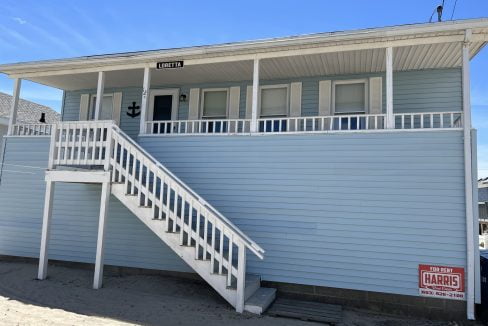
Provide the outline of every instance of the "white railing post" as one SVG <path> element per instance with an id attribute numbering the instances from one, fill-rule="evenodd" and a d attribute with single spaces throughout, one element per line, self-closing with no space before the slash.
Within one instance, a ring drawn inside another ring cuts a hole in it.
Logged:
<path id="1" fill-rule="evenodd" d="M 466 30 L 464 42 L 462 46 L 462 81 L 464 124 L 463 123 L 464 139 L 465 191 L 466 218 L 467 252 L 467 268 L 466 275 L 467 281 L 466 292 L 467 314 L 467 319 L 475 319 L 474 309 L 475 301 L 475 280 L 474 263 L 475 259 L 474 254 L 474 234 L 473 225 L 474 221 L 473 206 L 473 182 L 472 177 L 473 175 L 471 157 L 472 157 L 471 130 L 471 115 L 470 92 L 470 68 L 469 64 L 470 58 L 469 46 L 472 33 L 471 30 Z"/>
<path id="2" fill-rule="evenodd" d="M 259 84 L 259 66 L 260 62 L 257 56 L 254 60 L 253 71 L 253 77 L 252 100 L 252 108 L 251 121 L 250 132 L 255 134 L 258 130 L 258 121 L 257 123 L 258 117 L 258 106 Z"/>
<path id="3" fill-rule="evenodd" d="M 56 149 L 57 126 L 57 125 L 58 124 L 55 124 L 51 126 L 51 131 L 50 146 L 48 162 L 48 169 L 53 169 L 54 165 Z"/>
<path id="4" fill-rule="evenodd" d="M 149 96 L 151 77 L 151 70 L 149 66 L 146 66 L 144 69 L 143 88 L 142 92 L 140 121 L 140 129 L 139 134 L 143 134 L 147 133 L 146 124 L 147 116 L 147 112 L 149 104 Z"/>
<path id="5" fill-rule="evenodd" d="M 17 113 L 19 100 L 21 85 L 21 79 L 15 77 L 14 81 L 13 92 L 12 101 L 10 107 L 10 112 L 8 130 L 8 135 L 13 135 L 13 129 L 17 119 Z"/>
<path id="6" fill-rule="evenodd" d="M 110 167 L 113 143 L 112 140 L 112 129 L 113 129 L 112 125 L 107 125 L 106 130 L 107 128 L 106 139 L 105 153 L 104 170 L 107 171 L 111 168 Z M 102 126 L 102 130 L 104 129 Z M 103 138 L 103 133 L 102 136 Z"/>
<path id="7" fill-rule="evenodd" d="M 246 273 L 246 246 L 239 240 L 238 249 L 238 266 L 237 285 L 236 306 L 236 310 L 238 313 L 242 313 L 244 309 L 245 299 L 245 285 L 246 279 L 245 281 Z M 230 258 L 230 263 L 232 261 Z"/>
<path id="8" fill-rule="evenodd" d="M 395 124 L 393 112 L 393 48 L 389 46 L 386 50 L 386 129 L 395 129 Z"/>
<path id="9" fill-rule="evenodd" d="M 103 101 L 104 92 L 105 76 L 105 72 L 101 71 L 98 74 L 97 92 L 96 99 L 95 110 L 95 114 L 94 119 L 96 120 L 100 120 Z"/>

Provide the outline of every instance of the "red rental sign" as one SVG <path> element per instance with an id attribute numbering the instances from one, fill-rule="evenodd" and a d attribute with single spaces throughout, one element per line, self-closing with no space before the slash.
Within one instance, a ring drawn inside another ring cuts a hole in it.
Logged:
<path id="1" fill-rule="evenodd" d="M 461 300 L 465 300 L 465 287 L 464 282 L 465 278 L 464 273 L 464 268 L 456 267 L 426 265 L 420 264 L 419 267 L 419 294 L 422 296 L 436 297 L 450 299 Z"/>

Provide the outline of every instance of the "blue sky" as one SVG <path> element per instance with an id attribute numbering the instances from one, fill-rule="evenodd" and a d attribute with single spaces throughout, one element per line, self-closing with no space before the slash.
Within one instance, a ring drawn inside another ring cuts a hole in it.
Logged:
<path id="1" fill-rule="evenodd" d="M 0 63 L 7 63 L 109 53 L 217 43 L 309 33 L 424 22 L 428 21 L 434 9 L 443 0 L 425 0 L 393 1 L 389 0 L 295 1 L 284 0 L 276 1 L 248 0 L 244 2 L 228 1 L 126 1 L 85 1 L 59 0 L 39 1 L 1 0 L 0 5 Z M 488 176 L 488 47 L 471 62 L 472 84 L 473 125 L 479 130 L 479 142 L 478 151 L 480 176 Z M 60 109 L 62 91 L 24 81 L 21 97 Z M 457 0 L 454 19 L 488 17 L 488 0 Z M 12 93 L 12 81 L 0 73 L 0 91 Z M 445 0 L 444 19 L 449 20 L 456 0 Z"/>

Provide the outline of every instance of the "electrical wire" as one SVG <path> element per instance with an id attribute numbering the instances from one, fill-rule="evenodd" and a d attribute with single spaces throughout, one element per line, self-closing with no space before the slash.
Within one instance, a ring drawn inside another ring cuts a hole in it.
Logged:
<path id="1" fill-rule="evenodd" d="M 455 0 L 451 16 L 450 20 L 453 20 L 454 13 L 456 8 L 457 2 L 457 0 Z"/>

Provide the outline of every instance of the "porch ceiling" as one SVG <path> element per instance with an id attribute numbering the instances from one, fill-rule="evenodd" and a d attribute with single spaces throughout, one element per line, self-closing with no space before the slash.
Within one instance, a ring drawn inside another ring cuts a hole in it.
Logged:
<path id="1" fill-rule="evenodd" d="M 385 49 L 373 49 L 294 56 L 265 59 L 261 59 L 260 70 L 260 79 L 267 80 L 319 76 L 327 76 L 347 74 L 376 73 L 385 71 Z M 253 61 L 241 61 L 188 65 L 181 69 L 165 70 L 153 70 L 151 85 L 164 86 L 175 86 L 191 84 L 248 81 L 252 80 Z M 443 43 L 409 46 L 394 48 L 393 65 L 395 71 L 415 70 L 420 69 L 459 67 L 461 63 L 461 43 Z M 32 81 L 66 90 L 93 89 L 97 84 L 97 72 L 90 72 L 28 78 Z M 107 71 L 106 75 L 105 87 L 142 87 L 143 79 L 143 69 Z M 470 49 L 472 57 L 484 46 L 485 42 L 472 42 Z"/>

